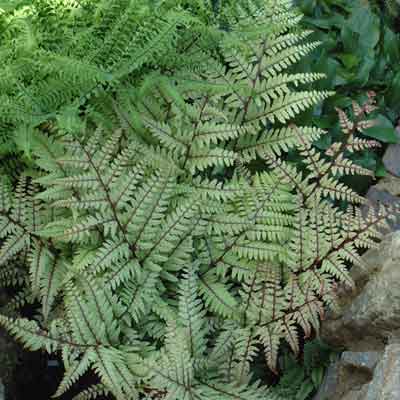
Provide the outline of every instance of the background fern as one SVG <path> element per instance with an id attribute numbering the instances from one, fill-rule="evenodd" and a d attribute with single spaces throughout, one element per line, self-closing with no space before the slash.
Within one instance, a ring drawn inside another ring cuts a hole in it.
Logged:
<path id="1" fill-rule="evenodd" d="M 315 339 L 305 343 L 303 353 L 301 359 L 296 359 L 288 350 L 282 354 L 282 364 L 283 374 L 278 384 L 274 388 L 275 393 L 279 394 L 283 398 L 297 400 L 304 400 L 312 398 L 312 396 L 318 389 L 322 382 L 326 368 L 328 368 L 331 362 L 336 357 L 335 352 L 319 339 Z"/>
<path id="2" fill-rule="evenodd" d="M 1 94 L 0 149 L 3 154 L 18 150 L 26 151 L 29 138 L 35 127 L 48 132 L 55 129 L 69 131 L 77 128 L 82 114 L 99 116 L 104 109 L 104 98 L 123 88 L 128 88 L 143 71 L 156 68 L 162 70 L 175 69 L 183 65 L 196 65 L 204 58 L 204 54 L 183 54 L 181 44 L 201 39 L 204 50 L 211 51 L 218 36 L 217 30 L 205 24 L 212 22 L 214 16 L 207 2 L 165 1 L 156 2 L 119 0 L 115 1 L 50 1 L 36 0 L 31 2 L 15 1 L 1 5 L 0 24 L 1 45 L 0 56 L 3 67 L 3 74 L 0 82 Z M 99 103 L 103 104 L 103 109 L 97 110 Z"/>

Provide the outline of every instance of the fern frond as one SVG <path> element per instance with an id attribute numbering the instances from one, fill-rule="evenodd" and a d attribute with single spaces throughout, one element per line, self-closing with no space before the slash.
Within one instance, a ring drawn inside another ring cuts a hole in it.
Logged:
<path id="1" fill-rule="evenodd" d="M 55 392 L 54 397 L 59 397 L 63 395 L 91 366 L 89 354 L 88 352 L 85 352 L 81 359 L 76 360 L 72 362 L 65 374 L 57 389 L 56 394 Z"/>
<path id="2" fill-rule="evenodd" d="M 106 388 L 107 387 L 103 384 L 96 384 L 98 385 L 94 385 L 83 391 L 73 398 L 75 400 L 91 400 L 95 399 L 100 396 L 106 396 L 110 394 L 110 390 Z"/>
<path id="3" fill-rule="evenodd" d="M 224 284 L 220 282 L 216 275 L 211 271 L 209 271 L 204 275 L 200 277 L 200 286 L 199 290 L 203 297 L 206 305 L 212 311 L 224 317 L 234 317 L 237 313 L 237 301 L 232 295 L 229 290 Z"/>
<path id="4" fill-rule="evenodd" d="M 196 275 L 193 266 L 186 273 L 180 289 L 179 315 L 180 320 L 187 332 L 188 348 L 192 358 L 196 358 L 205 353 L 206 349 L 204 334 L 203 321 L 205 311 L 202 307 L 201 301 L 197 298 L 197 292 L 198 292 Z"/>
<path id="5" fill-rule="evenodd" d="M 100 347 L 92 352 L 90 357 L 93 364 L 93 368 L 100 377 L 105 386 L 108 387 L 117 400 L 121 400 L 126 399 L 135 400 L 139 399 L 137 390 L 135 386 L 135 379 L 127 364 L 126 356 L 123 352 L 116 349 L 111 349 L 103 347 Z"/>
<path id="6" fill-rule="evenodd" d="M 251 136 L 244 137 L 243 140 L 238 140 L 237 150 L 241 153 L 242 157 L 248 161 L 261 157 L 266 153 L 272 153 L 278 157 L 300 144 L 294 127 L 287 127 L 262 133 L 261 137 Z M 302 137 L 312 142 L 318 139 L 324 132 L 319 129 L 310 127 L 303 127 L 298 128 L 301 132 Z"/>
<path id="7" fill-rule="evenodd" d="M 79 7 L 71 2 L 43 0 L 0 16 L 4 23 L 0 56 L 4 63 L 4 74 L 0 81 L 0 138 L 6 137 L 7 148 L 22 151 L 29 167 L 18 179 L 0 177 L 0 284 L 19 288 L 7 309 L 39 303 L 42 311 L 31 319 L 0 317 L 0 324 L 30 349 L 61 353 L 65 374 L 55 395 L 62 396 L 86 373 L 95 372 L 101 383 L 83 391 L 76 399 L 92 399 L 105 394 L 117 399 L 257 400 L 278 398 L 261 383 L 255 382 L 254 365 L 263 351 L 267 367 L 276 373 L 281 342 L 286 342 L 295 354 L 300 353 L 303 338 L 318 332 L 325 307 L 334 307 L 337 283 L 353 284 L 347 264 L 363 264 L 357 249 L 376 246 L 382 235 L 381 229 L 398 213 L 397 207 L 368 208 L 366 217 L 359 207 L 366 201 L 344 183 L 346 174 L 371 175 L 347 157 L 349 153 L 374 148 L 378 143 L 360 137 L 372 123 L 367 117 L 376 107 L 372 92 L 364 105 L 353 103 L 354 120 L 338 109 L 343 141 L 332 144 L 324 154 L 314 142 L 326 133 L 319 128 L 294 126 L 294 118 L 332 94 L 311 89 L 322 74 L 292 72 L 292 67 L 319 45 L 305 42 L 311 33 L 297 30 L 301 16 L 292 8 L 292 0 L 250 0 L 220 3 L 220 13 L 214 15 L 203 0 L 140 1 L 84 1 Z M 6 170 L 15 164 L 8 161 Z"/>

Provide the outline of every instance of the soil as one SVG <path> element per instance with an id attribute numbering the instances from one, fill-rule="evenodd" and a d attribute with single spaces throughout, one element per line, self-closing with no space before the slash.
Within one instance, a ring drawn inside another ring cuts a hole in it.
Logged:
<path id="1" fill-rule="evenodd" d="M 56 391 L 58 386 L 62 379 L 64 371 L 62 364 L 56 357 L 47 355 L 46 353 L 39 351 L 35 352 L 25 351 L 21 351 L 19 362 L 14 370 L 12 380 L 13 384 L 6 393 L 6 400 L 26 400 L 30 399 L 45 400 L 50 400 Z M 64 400 L 71 400 L 81 391 L 98 382 L 97 378 L 93 375 L 86 374 L 82 377 L 77 384 L 72 387 L 67 393 L 57 399 Z M 102 397 L 98 397 L 99 400 L 111 400 L 110 398 Z"/>

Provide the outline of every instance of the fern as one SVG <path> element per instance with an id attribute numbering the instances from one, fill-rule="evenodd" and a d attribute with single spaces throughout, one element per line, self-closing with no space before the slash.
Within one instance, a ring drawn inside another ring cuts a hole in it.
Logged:
<path id="1" fill-rule="evenodd" d="M 132 83 L 148 69 L 174 70 L 184 65 L 195 65 L 204 61 L 211 49 L 216 47 L 219 33 L 209 22 L 215 18 L 212 14 L 203 12 L 206 7 L 203 0 L 198 0 L 188 9 L 186 1 L 158 2 L 117 0 L 113 1 L 36 1 L 30 2 L 16 2 L 12 5 L 6 5 L 1 7 L 1 39 L 0 56 L 4 72 L 0 84 L 1 92 L 0 147 L 1 155 L 24 150 L 25 141 L 20 132 L 25 131 L 28 138 L 36 128 L 44 131 L 65 130 L 69 132 L 81 127 L 80 112 L 95 119 L 101 116 L 103 106 L 110 93 L 133 87 Z M 190 41 L 196 41 L 209 50 L 185 55 L 184 49 Z"/>
<path id="2" fill-rule="evenodd" d="M 92 47 L 86 39 L 83 45 L 100 74 L 94 79 L 85 57 L 62 76 L 102 85 L 98 99 L 83 102 L 88 107 L 82 116 L 69 111 L 61 117 L 59 104 L 52 111 L 59 124 L 49 118 L 49 131 L 33 131 L 30 176 L 22 176 L 16 186 L 4 179 L 0 194 L 0 279 L 4 286 L 19 284 L 27 300 L 41 302 L 40 316 L 31 319 L 0 316 L 0 323 L 28 348 L 61 353 L 66 372 L 55 395 L 61 396 L 88 370 L 96 374 L 101 382 L 78 395 L 77 399 L 90 399 L 106 393 L 117 399 L 279 399 L 279 395 L 255 378 L 254 365 L 260 351 L 268 368 L 277 373 L 280 347 L 285 341 L 295 354 L 300 353 L 300 338 L 317 333 L 326 307 L 335 307 L 335 292 L 338 282 L 354 285 L 348 272 L 349 262 L 361 264 L 358 248 L 373 247 L 380 238 L 379 228 L 394 212 L 389 206 L 373 211 L 364 219 L 359 208 L 365 201 L 341 181 L 346 174 L 371 174 L 348 160 L 348 154 L 378 145 L 361 137 L 375 102 L 371 92 L 365 105 L 354 104 L 354 122 L 338 109 L 339 120 L 345 139 L 322 154 L 312 143 L 325 133 L 320 129 L 285 124 L 307 108 L 325 99 L 330 93 L 304 89 L 321 76 L 314 74 L 291 75 L 289 68 L 318 44 L 305 44 L 308 33 L 296 33 L 299 16 L 288 1 L 265 0 L 262 5 L 244 1 L 221 16 L 231 21 L 227 29 L 216 34 L 195 22 L 199 41 L 191 41 L 190 29 L 192 18 L 187 11 L 180 14 L 166 2 L 161 2 L 168 10 L 158 22 L 159 13 L 143 19 L 143 28 L 130 44 L 127 21 L 139 12 L 148 15 L 150 8 L 134 9 L 130 2 L 84 3 L 84 12 L 95 12 L 93 26 L 78 31 L 85 37 L 99 37 L 103 47 Z M 179 52 L 200 54 L 197 68 L 183 66 L 171 57 Z M 68 70 L 71 65 L 58 55 L 49 61 L 48 74 L 61 73 L 60 62 Z M 287 155 L 289 150 L 298 154 L 302 160 L 295 165 Z M 202 48 L 212 35 L 214 42 L 209 53 Z M 46 105 L 36 84 L 29 87 Z M 113 48 L 113 53 L 105 59 L 102 49 Z M 101 78 L 103 71 L 112 74 L 110 80 Z M 169 55 L 164 61 L 162 49 L 165 45 Z M 121 44 L 112 45 L 121 35 Z M 86 81 L 85 70 L 93 77 Z"/>
<path id="3" fill-rule="evenodd" d="M 305 343 L 301 359 L 297 359 L 286 349 L 282 355 L 282 367 L 283 373 L 277 385 L 273 386 L 273 392 L 277 395 L 287 399 L 304 400 L 312 398 L 312 396 L 318 389 L 322 383 L 325 371 L 335 357 L 335 352 L 319 339 L 314 339 Z"/>

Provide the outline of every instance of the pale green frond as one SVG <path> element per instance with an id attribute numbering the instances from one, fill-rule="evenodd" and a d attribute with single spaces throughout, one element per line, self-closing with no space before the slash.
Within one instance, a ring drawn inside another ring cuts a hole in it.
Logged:
<path id="1" fill-rule="evenodd" d="M 0 210 L 1 214 L 6 214 L 12 207 L 13 206 L 12 201 L 12 197 L 11 186 L 9 182 L 3 177 L 2 176 L 0 183 Z"/>
<path id="2" fill-rule="evenodd" d="M 19 252 L 29 246 L 30 238 L 28 234 L 19 228 L 16 233 L 12 234 L 2 243 L 0 250 L 0 265 L 4 264 L 17 254 Z"/>
<path id="3" fill-rule="evenodd" d="M 237 301 L 234 296 L 230 293 L 229 288 L 224 283 L 219 281 L 217 277 L 212 271 L 208 271 L 204 276 L 200 276 L 200 285 L 199 289 L 204 299 L 206 306 L 211 310 L 224 317 L 234 317 L 237 313 Z"/>
<path id="4" fill-rule="evenodd" d="M 161 358 L 151 363 L 150 367 L 152 374 L 152 381 L 156 387 L 162 391 L 166 390 L 168 400 L 189 400 L 201 397 L 201 393 L 196 386 L 198 386 L 195 381 L 193 361 L 190 356 L 190 352 L 184 338 L 184 332 L 175 327 L 171 322 L 168 329 L 167 338 L 167 344 L 165 350 L 161 353 Z"/>
<path id="5" fill-rule="evenodd" d="M 140 262 L 131 256 L 125 261 L 116 263 L 110 265 L 110 270 L 105 276 L 107 284 L 113 289 L 115 289 L 122 284 L 126 284 L 129 280 L 133 279 L 137 279 L 140 274 L 142 267 L 139 263 Z"/>
<path id="6" fill-rule="evenodd" d="M 248 383 L 250 379 L 251 375 L 250 370 L 250 364 L 255 358 L 258 352 L 257 349 L 258 342 L 256 338 L 254 330 L 251 328 L 242 328 L 237 331 L 236 339 L 234 349 L 232 373 L 233 377 L 233 381 L 237 382 L 239 385 Z"/>
<path id="7" fill-rule="evenodd" d="M 356 287 L 355 286 L 353 279 L 352 279 L 346 266 L 342 260 L 336 255 L 330 255 L 322 262 L 321 271 L 327 273 L 328 273 L 347 285 L 352 288 Z"/>
<path id="8" fill-rule="evenodd" d="M 127 210 L 127 215 L 125 218 L 124 227 L 132 236 L 132 243 L 136 245 L 145 238 L 148 232 L 154 230 L 161 221 L 168 206 L 168 202 L 174 192 L 174 183 L 167 170 L 167 173 L 155 174 L 148 179 L 136 193 L 131 205 Z"/>
<path id="9" fill-rule="evenodd" d="M 270 392 L 257 382 L 252 384 L 245 384 L 239 385 L 236 383 L 228 384 L 224 382 L 211 382 L 201 381 L 204 395 L 204 399 L 217 400 L 257 400 L 261 399 L 272 400 L 284 400 Z"/>
<path id="10" fill-rule="evenodd" d="M 45 320 L 47 320 L 49 316 L 51 309 L 56 297 L 59 293 L 61 291 L 64 278 L 66 274 L 66 269 L 62 262 L 58 257 L 49 252 L 44 256 L 45 260 L 39 262 L 43 263 L 40 280 L 40 293 L 42 305 L 42 310 Z"/>
<path id="11" fill-rule="evenodd" d="M 68 320 L 72 330 L 72 335 L 76 341 L 76 342 L 92 346 L 96 346 L 98 344 L 109 344 L 108 328 L 103 320 L 99 319 L 95 310 L 97 306 L 84 297 L 83 292 L 78 290 L 72 283 L 69 283 L 67 287 L 65 299 Z"/>
<path id="12" fill-rule="evenodd" d="M 197 274 L 195 272 L 194 266 L 190 266 L 185 272 L 180 287 L 179 314 L 180 320 L 187 333 L 188 349 L 192 357 L 195 359 L 204 354 L 206 350 L 205 333 L 203 319 L 205 315 L 205 310 L 202 305 L 202 303 L 198 296 Z"/>
<path id="13" fill-rule="evenodd" d="M 238 142 L 237 149 L 246 160 L 250 161 L 258 157 L 262 158 L 265 153 L 273 153 L 277 156 L 280 156 L 298 145 L 299 141 L 297 135 L 292 127 L 286 127 L 284 128 L 264 132 L 260 137 L 252 136 L 247 136 Z M 311 141 L 316 140 L 325 132 L 317 128 L 311 127 L 300 127 L 296 128 L 300 131 L 302 136 Z"/>
<path id="14" fill-rule="evenodd" d="M 261 327 L 257 329 L 257 335 L 264 348 L 264 352 L 267 365 L 271 370 L 277 374 L 277 369 L 278 353 L 280 344 L 282 337 L 282 326 L 279 321 Z"/>
<path id="15" fill-rule="evenodd" d="M 263 261 L 280 261 L 285 262 L 288 258 L 287 249 L 283 248 L 280 244 L 271 243 L 267 243 L 262 241 L 252 241 L 244 239 L 240 239 L 232 246 L 232 250 L 241 258 L 245 258 L 250 260 Z"/>
<path id="16" fill-rule="evenodd" d="M 132 279 L 126 282 L 120 295 L 121 301 L 125 309 L 123 315 L 126 315 L 136 323 L 138 323 L 141 319 L 151 307 L 153 298 L 157 298 L 158 292 L 156 285 L 159 273 L 146 270 L 141 273 L 136 279 Z"/>
<path id="17" fill-rule="evenodd" d="M 131 251 L 128 244 L 121 238 L 115 237 L 115 238 L 104 241 L 103 245 L 96 251 L 96 255 L 91 261 L 90 267 L 91 273 L 98 273 L 105 270 L 110 269 L 112 265 L 117 264 L 123 263 L 130 257 Z"/>
<path id="18" fill-rule="evenodd" d="M 103 384 L 98 384 L 91 386 L 87 389 L 84 390 L 74 397 L 73 400 L 93 400 L 101 396 L 106 396 L 110 394 L 110 390 Z"/>
<path id="19" fill-rule="evenodd" d="M 210 149 L 206 151 L 199 149 L 191 154 L 188 158 L 188 165 L 191 172 L 194 173 L 197 171 L 203 171 L 208 168 L 215 166 L 220 167 L 226 167 L 233 166 L 237 158 L 236 154 L 234 152 L 220 148 L 216 147 Z"/>
<path id="20" fill-rule="evenodd" d="M 61 338 L 63 337 L 52 336 L 47 332 L 41 329 L 37 322 L 33 320 L 29 320 L 24 318 L 16 319 L 15 320 L 2 315 L 0 315 L 0 324 L 29 350 L 35 351 L 43 349 L 50 353 L 56 351 L 65 345 L 67 346 L 79 348 L 80 345 Z"/>
<path id="21" fill-rule="evenodd" d="M 123 352 L 116 349 L 111 349 L 104 347 L 100 347 L 90 353 L 90 358 L 94 369 L 100 377 L 103 384 L 110 390 L 117 400 L 139 400 L 139 395 L 135 385 L 135 377 L 128 368 L 126 356 Z"/>
<path id="22" fill-rule="evenodd" d="M 85 352 L 81 359 L 73 361 L 69 367 L 66 371 L 63 378 L 58 387 L 56 392 L 52 397 L 59 397 L 63 395 L 91 366 L 90 359 L 88 352 Z"/>
<path id="23" fill-rule="evenodd" d="M 198 204 L 199 200 L 197 196 L 192 196 L 178 205 L 173 213 L 168 215 L 164 222 L 162 221 L 160 229 L 154 233 L 154 242 L 150 242 L 142 260 L 153 259 L 157 259 L 158 263 L 164 256 L 166 262 L 170 263 L 169 259 L 175 252 L 175 257 L 179 246 L 183 251 L 183 249 L 180 245 L 188 233 L 195 230 L 200 231 L 201 228 L 200 219 L 197 215 L 199 209 Z M 198 221 L 197 226 L 192 224 L 194 224 L 195 218 Z M 192 248 L 188 247 L 189 252 Z M 184 256 L 182 252 L 180 256 Z"/>
<path id="24" fill-rule="evenodd" d="M 118 174 L 114 174 L 110 197 L 112 202 L 116 208 L 121 208 L 126 207 L 126 205 L 133 196 L 135 191 L 136 191 L 139 183 L 143 177 L 143 172 L 144 172 L 139 163 L 134 168 L 126 174 L 124 173 L 117 179 L 114 177 Z"/>
<path id="25" fill-rule="evenodd" d="M 303 92 L 299 91 L 297 92 L 290 93 L 273 101 L 271 105 L 267 106 L 262 112 L 256 111 L 248 116 L 245 121 L 247 123 L 251 123 L 255 121 L 259 121 L 266 125 L 269 123 L 279 122 L 284 123 L 293 118 L 300 113 L 320 102 L 333 94 L 330 92 L 316 92 L 318 91 Z"/>

